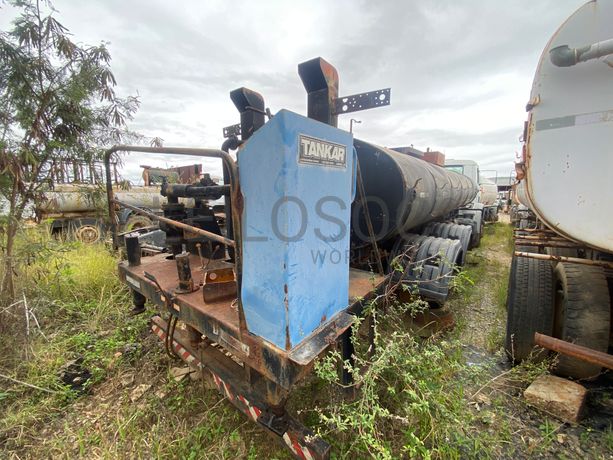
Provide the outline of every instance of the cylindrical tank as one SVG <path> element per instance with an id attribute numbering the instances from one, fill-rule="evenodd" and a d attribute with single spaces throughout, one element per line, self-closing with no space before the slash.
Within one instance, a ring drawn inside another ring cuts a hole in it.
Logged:
<path id="1" fill-rule="evenodd" d="M 408 234 L 410 230 L 437 218 L 444 216 L 455 209 L 468 205 L 474 198 L 478 191 L 477 185 L 469 178 L 463 175 L 432 164 L 420 159 L 356 139 L 354 143 L 358 157 L 367 200 L 367 205 L 375 236 L 378 241 L 388 240 L 400 234 Z M 368 240 L 368 228 L 358 200 L 354 204 L 354 236 L 359 240 Z"/>
<path id="2" fill-rule="evenodd" d="M 607 44 L 613 36 L 613 0 L 586 2 L 552 36 L 541 56 L 535 76 L 528 106 L 529 112 L 524 153 L 525 169 L 526 205 L 550 228 L 562 236 L 604 252 L 613 253 L 613 186 L 610 178 L 613 167 L 613 104 L 611 87 L 613 74 L 611 49 Z"/>
<path id="3" fill-rule="evenodd" d="M 498 196 L 498 188 L 496 184 L 492 181 L 480 175 L 479 181 L 480 181 L 479 187 L 480 191 L 480 202 L 485 206 L 491 206 L 495 204 Z"/>
<path id="4" fill-rule="evenodd" d="M 96 187 L 89 185 L 62 185 L 56 187 L 55 191 L 48 191 L 43 194 L 43 198 L 37 205 L 37 210 L 44 214 L 78 213 L 91 212 L 98 210 L 102 201 L 97 196 L 99 191 Z M 159 187 L 132 187 L 128 190 L 115 189 L 115 197 L 119 200 L 135 206 L 144 207 L 153 210 L 160 210 L 162 204 L 166 203 L 166 198 L 160 195 L 159 191 Z"/>
<path id="5" fill-rule="evenodd" d="M 525 181 L 520 182 L 512 186 L 513 192 L 513 200 L 515 204 L 520 204 L 529 207 L 529 203 L 528 198 L 526 193 Z"/>

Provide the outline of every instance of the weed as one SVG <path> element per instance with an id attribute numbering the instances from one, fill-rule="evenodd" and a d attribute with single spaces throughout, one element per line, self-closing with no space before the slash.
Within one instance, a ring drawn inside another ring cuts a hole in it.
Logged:
<path id="1" fill-rule="evenodd" d="M 341 362 L 339 352 L 329 354 L 316 364 L 316 375 L 324 381 L 341 389 L 337 368 L 342 365 L 354 378 L 353 390 L 358 389 L 355 400 L 332 400 L 330 404 L 317 410 L 319 420 L 316 427 L 322 436 L 327 437 L 346 456 L 359 456 L 368 455 L 380 458 L 395 458 L 401 456 L 428 458 L 441 456 L 453 453 L 458 456 L 463 448 L 463 441 L 454 438 L 455 427 L 467 420 L 467 412 L 463 401 L 463 387 L 458 377 L 463 368 L 458 342 L 451 341 L 419 340 L 404 330 L 402 317 L 407 308 L 396 304 L 388 306 L 386 316 L 380 316 L 373 310 L 375 329 L 375 353 L 359 337 L 359 325 L 354 326 L 354 346 L 356 351 L 353 364 L 349 361 Z M 327 436 L 334 433 L 333 439 Z"/>
<path id="2" fill-rule="evenodd" d="M 14 312 L 14 335 L 0 335 L 0 364 L 5 374 L 55 392 L 47 393 L 17 385 L 3 386 L 0 392 L 0 456 L 40 458 L 290 458 L 288 453 L 271 444 L 267 435 L 213 391 L 204 391 L 199 383 L 173 381 L 168 370 L 178 362 L 168 360 L 157 341 L 147 334 L 147 317 L 125 318 L 130 301 L 128 292 L 115 277 L 117 258 L 102 244 L 90 246 L 48 240 L 48 235 L 32 231 L 21 244 L 25 255 L 29 244 L 38 244 L 39 257 L 34 250 L 19 276 L 30 307 L 42 325 L 40 331 L 35 325 L 26 341 L 22 309 Z M 487 357 L 481 362 L 468 359 L 466 329 L 473 328 L 484 338 L 487 349 L 500 349 L 504 321 L 507 278 L 506 264 L 490 257 L 493 246 L 509 255 L 510 228 L 496 224 L 487 228 L 480 248 L 467 254 L 468 265 L 458 274 L 450 306 L 458 312 L 455 331 L 424 340 L 407 332 L 406 321 L 427 306 L 416 300 L 414 288 L 401 301 L 391 302 L 385 314 L 369 306 L 375 328 L 375 349 L 369 349 L 368 321 L 355 322 L 355 361 L 342 363 L 341 354 L 335 350 L 317 363 L 315 373 L 290 398 L 291 411 L 333 445 L 332 454 L 342 458 L 487 458 L 525 456 L 527 446 L 518 441 L 523 434 L 538 438 L 537 443 L 555 447 L 556 426 L 548 421 L 529 427 L 522 426 L 520 410 L 526 410 L 518 395 L 537 376 L 546 371 L 547 363 L 526 363 L 502 373 L 496 366 L 502 356 Z M 76 392 L 60 383 L 57 372 L 67 361 L 79 356 L 93 375 L 86 388 L 91 394 Z M 613 433 L 610 426 L 604 433 L 584 430 L 579 439 L 588 449 L 596 443 L 613 448 Z M 356 382 L 349 388 L 342 387 L 338 368 L 346 367 Z M 139 400 L 131 401 L 132 389 L 141 384 L 153 385 Z M 474 315 L 484 302 L 492 306 L 482 318 Z M 133 384 L 120 383 L 125 374 L 133 375 Z"/>

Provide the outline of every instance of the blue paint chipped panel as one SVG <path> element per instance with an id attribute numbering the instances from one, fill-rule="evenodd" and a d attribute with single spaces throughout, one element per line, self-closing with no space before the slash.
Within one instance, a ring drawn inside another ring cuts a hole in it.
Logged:
<path id="1" fill-rule="evenodd" d="M 240 151 L 238 158 L 241 189 L 244 196 L 243 227 L 243 256 L 242 301 L 249 331 L 284 349 L 292 349 L 314 330 L 348 305 L 349 269 L 349 233 L 351 202 L 355 191 L 355 174 L 352 134 L 283 109 L 253 135 Z"/>

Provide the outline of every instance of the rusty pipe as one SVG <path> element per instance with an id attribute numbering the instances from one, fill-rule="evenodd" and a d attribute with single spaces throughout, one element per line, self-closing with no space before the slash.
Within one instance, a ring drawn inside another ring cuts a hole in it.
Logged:
<path id="1" fill-rule="evenodd" d="M 549 241 L 541 240 L 542 241 L 534 240 L 528 240 L 521 238 L 515 238 L 515 245 L 534 246 L 545 246 L 561 248 L 576 248 L 581 247 L 569 241 L 568 240 L 564 241 L 548 240 Z"/>
<path id="2" fill-rule="evenodd" d="M 549 229 L 541 228 L 525 228 L 521 229 L 519 228 L 515 228 L 512 230 L 516 233 L 520 233 L 524 232 L 529 233 L 547 233 L 555 235 L 557 235 L 558 234 Z"/>
<path id="3" fill-rule="evenodd" d="M 562 237 L 555 235 L 542 234 L 540 235 L 527 235 L 517 234 L 517 239 L 535 241 L 541 241 L 564 242 L 568 242 L 568 240 Z"/>
<path id="4" fill-rule="evenodd" d="M 238 169 L 236 163 L 228 153 L 217 149 L 186 148 L 178 147 L 154 147 L 119 145 L 115 145 L 106 151 L 104 155 L 104 161 L 106 177 L 106 187 L 107 199 L 109 206 L 109 216 L 114 248 L 118 249 L 117 232 L 117 219 L 114 207 L 111 205 L 114 199 L 112 187 L 112 180 L 110 168 L 110 159 L 113 154 L 120 151 L 131 152 L 184 155 L 213 158 L 220 158 L 227 168 L 230 181 L 231 193 L 236 200 L 236 204 L 242 202 L 237 198 L 240 193 L 238 182 Z M 237 243 L 237 248 L 240 248 L 241 235 L 240 230 L 240 211 L 234 207 L 232 208 L 233 219 L 236 223 L 236 227 L 234 239 Z"/>
<path id="5" fill-rule="evenodd" d="M 581 259 L 581 258 L 562 256 L 523 252 L 519 251 L 515 251 L 514 254 L 517 257 L 524 257 L 536 259 L 581 264 L 586 265 L 597 266 L 605 268 L 613 269 L 613 262 L 601 260 Z"/>
<path id="6" fill-rule="evenodd" d="M 567 342 L 550 336 L 535 332 L 534 337 L 535 344 L 558 353 L 562 354 L 588 362 L 592 364 L 610 369 L 613 369 L 613 355 L 602 352 L 579 345 Z"/>
<path id="7" fill-rule="evenodd" d="M 131 210 L 138 214 L 152 218 L 168 224 L 177 228 L 206 237 L 231 247 L 235 247 L 235 241 L 214 233 L 174 220 L 161 216 L 159 216 L 153 213 L 128 204 L 119 200 L 113 199 L 112 202 Z"/>

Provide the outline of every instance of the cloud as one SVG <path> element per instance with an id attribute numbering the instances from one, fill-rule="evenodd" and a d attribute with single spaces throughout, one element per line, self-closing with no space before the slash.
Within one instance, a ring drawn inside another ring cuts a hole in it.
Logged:
<path id="1" fill-rule="evenodd" d="M 238 122 L 238 115 L 228 97 L 230 91 L 243 85 L 262 93 L 272 112 L 285 108 L 305 114 L 306 96 L 296 70 L 299 62 L 321 55 L 339 69 L 342 96 L 385 87 L 392 87 L 392 106 L 351 114 L 362 121 L 355 129 L 357 137 L 384 145 L 405 145 L 442 150 L 450 157 L 471 159 L 505 174 L 510 171 L 525 117 L 524 108 L 540 53 L 554 31 L 584 0 L 525 0 L 499 3 L 488 0 L 439 0 L 435 2 L 322 0 L 285 2 L 277 1 L 260 2 L 213 0 L 188 0 L 178 3 L 161 0 L 82 2 L 55 0 L 58 17 L 80 42 L 94 44 L 108 40 L 113 59 L 112 67 L 119 84 L 119 94 L 139 94 L 142 104 L 131 127 L 147 136 L 164 138 L 166 145 L 220 147 L 223 127 Z M 128 175 L 134 178 L 137 163 L 153 163 L 130 158 Z M 347 129 L 350 116 L 339 118 L 339 127 Z M 187 164 L 193 159 L 172 159 L 173 164 Z M 9 13 L 0 22 L 4 30 Z"/>

